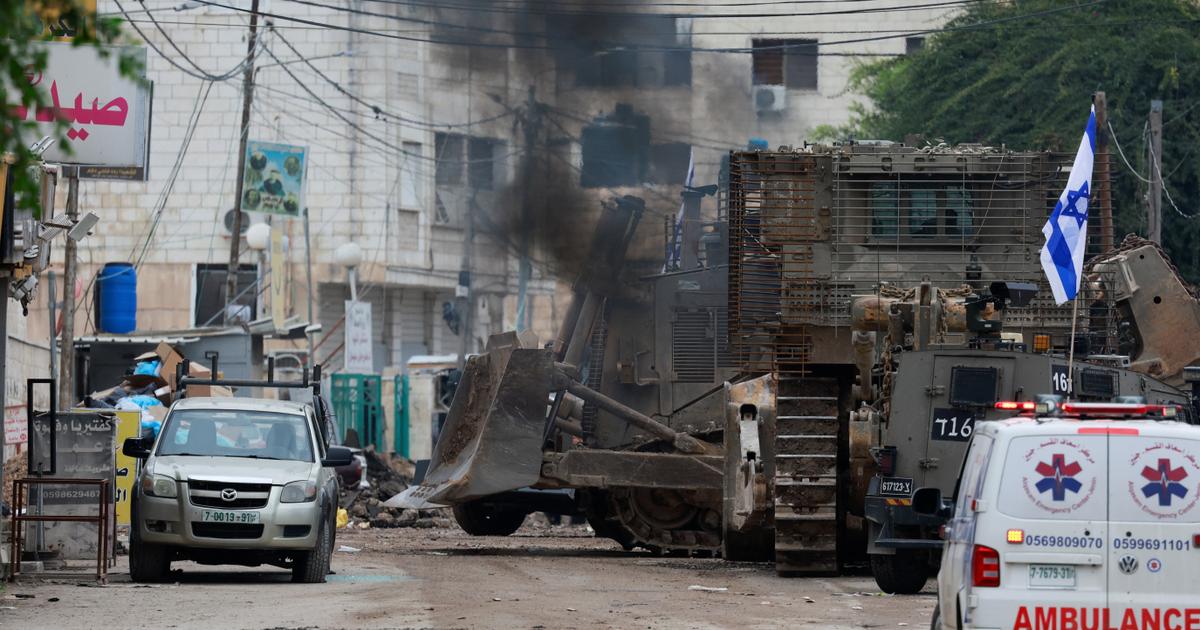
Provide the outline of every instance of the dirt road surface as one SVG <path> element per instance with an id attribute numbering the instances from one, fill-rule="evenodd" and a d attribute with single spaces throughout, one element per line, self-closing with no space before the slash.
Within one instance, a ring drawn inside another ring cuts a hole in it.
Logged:
<path id="1" fill-rule="evenodd" d="M 0 627 L 5 628 L 340 628 L 813 628 L 836 630 L 858 628 L 927 628 L 934 603 L 932 580 L 921 596 L 885 596 L 868 576 L 778 579 L 770 565 L 726 563 L 721 560 L 655 557 L 641 552 L 624 552 L 612 541 L 592 538 L 584 527 L 525 528 L 510 538 L 473 538 L 456 529 L 407 529 L 339 531 L 333 574 L 325 585 L 291 584 L 289 572 L 273 568 L 206 567 L 178 562 L 173 582 L 149 586 L 130 583 L 123 556 L 106 586 L 98 588 L 91 579 L 22 580 L 7 586 L 0 600 Z"/>

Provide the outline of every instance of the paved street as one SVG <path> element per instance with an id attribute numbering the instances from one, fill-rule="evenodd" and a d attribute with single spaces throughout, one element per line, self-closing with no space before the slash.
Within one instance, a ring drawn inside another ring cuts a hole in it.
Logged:
<path id="1" fill-rule="evenodd" d="M 0 610 L 0 626 L 8 628 L 78 628 L 103 626 L 167 628 L 731 628 L 926 628 L 933 605 L 931 591 L 907 598 L 881 595 L 869 577 L 778 579 L 770 565 L 732 564 L 718 560 L 653 557 L 640 552 L 626 553 L 610 541 L 591 538 L 583 528 L 525 529 L 509 538 L 472 538 L 456 529 L 401 529 L 340 532 L 338 545 L 361 549 L 335 554 L 335 573 L 325 585 L 293 585 L 283 570 L 243 570 L 182 564 L 175 582 L 154 586 L 134 585 L 127 578 L 124 556 L 108 586 L 98 589 L 88 580 L 23 581 L 7 587 Z"/>

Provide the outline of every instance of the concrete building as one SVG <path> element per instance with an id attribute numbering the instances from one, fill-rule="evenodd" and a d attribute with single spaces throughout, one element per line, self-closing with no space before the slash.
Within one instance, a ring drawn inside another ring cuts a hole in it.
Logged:
<path id="1" fill-rule="evenodd" d="M 358 271 L 360 299 L 372 303 L 377 372 L 398 371 L 409 356 L 477 351 L 489 334 L 517 327 L 523 251 L 529 251 L 526 322 L 544 342 L 551 338 L 589 233 L 588 219 L 602 197 L 635 193 L 648 201 L 638 257 L 661 260 L 665 221 L 674 216 L 690 156 L 696 165 L 695 184 L 716 183 L 722 154 L 759 137 L 774 145 L 800 145 L 816 127 L 849 121 L 848 75 L 856 63 L 919 49 L 922 31 L 937 28 L 953 15 L 944 7 L 913 11 L 906 0 L 872 0 L 870 8 L 835 3 L 740 6 L 718 0 L 691 3 L 685 10 L 662 3 L 620 4 L 603 14 L 587 3 L 472 2 L 469 9 L 398 0 L 319 2 L 260 0 L 268 25 L 261 24 L 249 139 L 307 146 L 307 192 L 315 292 L 307 290 L 303 221 L 274 217 L 272 227 L 286 235 L 287 312 L 306 320 L 310 300 L 322 327 L 315 355 L 329 370 L 340 370 L 343 301 L 350 298 L 345 272 L 332 255 L 342 243 L 357 242 L 365 253 Z M 138 263 L 139 332 L 219 324 L 225 294 L 242 94 L 242 74 L 211 82 L 202 74 L 225 75 L 245 58 L 249 0 L 190 1 L 121 2 L 132 21 L 123 27 L 131 39 L 153 43 L 147 72 L 154 85 L 150 175 L 147 182 L 84 181 L 79 206 L 102 216 L 103 226 L 82 245 L 77 335 L 94 332 L 93 279 L 107 261 Z M 242 244 L 240 298 L 258 318 L 268 300 L 259 259 Z M 43 343 L 47 336 L 44 291 L 28 321 L 28 339 Z M 302 340 L 268 344 L 268 351 L 304 354 L 308 345 Z M 462 269 L 469 267 L 470 305 L 455 296 Z M 115 0 L 99 0 L 100 13 L 123 17 Z"/>

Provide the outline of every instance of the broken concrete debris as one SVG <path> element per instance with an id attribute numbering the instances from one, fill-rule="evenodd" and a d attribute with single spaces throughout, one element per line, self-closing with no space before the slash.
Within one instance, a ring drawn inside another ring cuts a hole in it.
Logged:
<path id="1" fill-rule="evenodd" d="M 414 466 L 410 461 L 401 457 L 386 457 L 368 449 L 363 451 L 367 464 L 366 471 L 368 488 L 343 488 L 338 505 L 349 513 L 349 526 L 384 528 L 414 527 L 421 528 L 438 528 L 453 527 L 450 509 L 417 510 L 385 507 L 383 502 L 405 490 L 411 482 Z"/>

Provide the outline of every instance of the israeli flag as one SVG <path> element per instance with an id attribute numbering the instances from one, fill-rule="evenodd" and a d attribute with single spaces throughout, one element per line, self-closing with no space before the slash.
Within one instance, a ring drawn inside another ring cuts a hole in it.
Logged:
<path id="1" fill-rule="evenodd" d="M 1040 253 L 1041 264 L 1050 284 L 1056 303 L 1060 305 L 1075 298 L 1078 292 L 1086 246 L 1088 211 L 1096 141 L 1096 115 L 1093 105 L 1086 129 L 1075 158 L 1066 186 L 1042 230 L 1046 241 Z"/>

